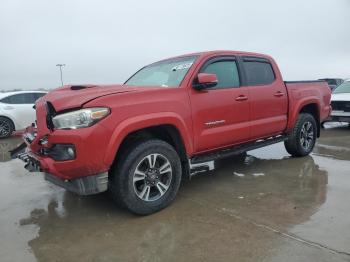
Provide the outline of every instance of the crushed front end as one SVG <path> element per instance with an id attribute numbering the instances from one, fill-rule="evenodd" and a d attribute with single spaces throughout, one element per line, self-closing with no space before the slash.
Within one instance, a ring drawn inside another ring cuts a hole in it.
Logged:
<path id="1" fill-rule="evenodd" d="M 36 104 L 36 112 L 37 120 L 36 125 L 29 126 L 23 135 L 24 143 L 11 152 L 13 158 L 17 157 L 25 162 L 25 168 L 31 172 L 44 172 L 47 180 L 57 185 L 80 195 L 87 195 L 99 193 L 107 190 L 108 184 L 108 173 L 109 167 L 105 165 L 103 159 L 106 145 L 110 136 L 110 130 L 98 123 L 84 128 L 55 128 L 53 123 L 54 117 L 61 114 L 57 114 L 54 107 L 50 102 L 40 99 Z M 60 122 L 65 123 L 65 119 Z"/>

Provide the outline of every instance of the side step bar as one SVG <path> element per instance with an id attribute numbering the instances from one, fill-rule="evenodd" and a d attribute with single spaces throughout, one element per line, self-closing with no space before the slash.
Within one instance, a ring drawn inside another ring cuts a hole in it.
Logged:
<path id="1" fill-rule="evenodd" d="M 270 137 L 266 139 L 258 140 L 254 142 L 236 146 L 222 150 L 211 153 L 199 155 L 194 157 L 190 159 L 190 171 L 191 175 L 201 172 L 209 171 L 214 169 L 214 161 L 218 159 L 225 158 L 240 154 L 245 152 L 277 143 L 287 140 L 287 137 L 283 135 L 278 136 Z"/>
<path id="2" fill-rule="evenodd" d="M 213 160 L 211 161 L 206 162 L 198 163 L 195 164 L 191 163 L 191 160 L 189 160 L 190 172 L 190 177 L 196 174 L 204 172 L 207 172 L 215 169 L 215 165 Z"/>

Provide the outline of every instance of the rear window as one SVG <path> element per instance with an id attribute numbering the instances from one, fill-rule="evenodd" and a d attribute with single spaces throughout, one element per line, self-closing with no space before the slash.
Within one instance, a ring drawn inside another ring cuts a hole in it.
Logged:
<path id="1" fill-rule="evenodd" d="M 35 100 L 37 100 L 47 94 L 45 93 L 33 93 L 33 94 L 35 98 Z"/>
<path id="2" fill-rule="evenodd" d="M 275 76 L 273 70 L 273 69 L 270 63 L 263 61 L 244 61 L 244 66 L 246 74 L 248 85 L 252 86 L 259 85 L 266 85 L 270 84 L 275 81 Z"/>

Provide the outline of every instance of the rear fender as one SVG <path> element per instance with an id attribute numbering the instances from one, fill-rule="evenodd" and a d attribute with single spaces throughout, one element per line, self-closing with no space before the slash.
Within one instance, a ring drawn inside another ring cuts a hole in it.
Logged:
<path id="1" fill-rule="evenodd" d="M 295 125 L 302 108 L 310 104 L 316 104 L 317 106 L 318 119 L 320 119 L 320 103 L 318 98 L 316 97 L 311 97 L 313 98 L 307 97 L 306 98 L 295 101 L 296 100 L 292 101 L 293 106 L 289 108 L 289 116 L 287 128 L 287 132 L 293 129 Z"/>

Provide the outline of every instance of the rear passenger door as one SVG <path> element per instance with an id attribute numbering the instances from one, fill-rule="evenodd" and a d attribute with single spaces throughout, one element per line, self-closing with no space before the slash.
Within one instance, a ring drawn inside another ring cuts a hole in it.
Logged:
<path id="1" fill-rule="evenodd" d="M 207 73 L 216 74 L 219 83 L 214 87 L 202 90 L 196 90 L 192 87 L 190 96 L 192 111 L 192 117 L 194 128 L 194 139 L 195 149 L 197 153 L 227 146 L 245 141 L 249 138 L 249 96 L 247 90 L 241 87 L 240 79 L 237 61 L 235 57 L 223 57 L 219 57 L 211 58 L 205 62 L 197 73 Z"/>
<path id="2" fill-rule="evenodd" d="M 251 138 L 254 139 L 264 138 L 264 137 L 279 133 L 285 130 L 287 123 L 288 100 L 285 86 L 280 76 L 276 74 L 278 70 L 268 59 L 256 57 L 242 57 L 241 61 L 244 69 L 246 85 L 250 95 L 250 108 Z"/>

